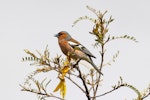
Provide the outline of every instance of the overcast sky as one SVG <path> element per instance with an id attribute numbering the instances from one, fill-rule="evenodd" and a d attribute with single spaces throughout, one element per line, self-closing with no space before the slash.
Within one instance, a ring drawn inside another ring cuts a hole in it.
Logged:
<path id="1" fill-rule="evenodd" d="M 109 34 L 113 36 L 113 35 L 118 36 L 127 34 L 128 35 L 133 36 L 140 42 L 136 43 L 128 40 L 117 40 L 110 43 L 107 47 L 107 52 L 106 58 L 107 60 L 111 59 L 112 55 L 119 50 L 120 52 L 119 56 L 114 63 L 110 66 L 103 68 L 104 77 L 102 85 L 104 84 L 103 91 L 107 91 L 119 80 L 119 76 L 122 76 L 125 82 L 133 85 L 141 91 L 145 88 L 150 84 L 150 65 L 149 61 L 150 51 L 150 38 L 149 40 L 150 33 L 150 29 L 149 25 L 150 21 L 150 0 L 52 0 L 0 0 L 0 47 L 1 45 L 0 56 L 1 54 L 0 61 L 1 65 L 0 76 L 1 81 L 0 86 L 0 92 L 2 100 L 37 100 L 37 96 L 34 94 L 20 91 L 19 84 L 23 83 L 25 78 L 28 73 L 32 72 L 35 68 L 29 66 L 29 63 L 21 62 L 22 57 L 27 56 L 23 50 L 28 49 L 32 51 L 38 50 L 42 52 L 45 48 L 47 44 L 52 57 L 56 56 L 57 54 L 61 55 L 62 53 L 59 48 L 57 41 L 57 39 L 53 36 L 60 31 L 67 31 L 75 38 L 88 48 L 93 54 L 98 56 L 98 49 L 93 49 L 92 45 L 94 42 L 94 37 L 87 33 L 93 28 L 93 23 L 86 21 L 82 21 L 78 23 L 75 27 L 71 27 L 73 23 L 78 17 L 86 15 L 93 17 L 97 17 L 93 13 L 89 11 L 86 7 L 88 5 L 94 8 L 103 12 L 108 9 L 107 17 L 112 15 L 115 20 L 109 27 Z M 113 98 L 116 100 L 130 100 L 137 95 L 132 91 L 127 88 L 123 88 L 117 91 L 96 100 L 109 100 Z M 67 93 L 66 100 L 85 100 L 84 95 L 71 85 L 67 87 Z M 95 63 L 98 64 L 98 60 L 94 60 Z M 56 84 L 60 81 L 56 78 Z M 67 84 L 71 84 L 67 80 Z M 150 100 L 150 96 L 149 98 L 144 100 Z M 50 100 L 56 100 L 51 98 Z"/>

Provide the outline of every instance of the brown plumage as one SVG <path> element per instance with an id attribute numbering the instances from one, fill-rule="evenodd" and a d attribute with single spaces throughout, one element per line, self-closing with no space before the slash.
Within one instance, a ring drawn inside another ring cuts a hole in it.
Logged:
<path id="1" fill-rule="evenodd" d="M 60 47 L 62 51 L 66 56 L 70 56 L 71 58 L 76 60 L 79 59 L 84 60 L 88 62 L 93 66 L 95 70 L 101 74 L 102 74 L 95 64 L 93 62 L 91 58 L 91 57 L 96 58 L 91 52 L 76 40 L 71 37 L 69 33 L 65 31 L 62 31 L 60 32 L 54 36 L 58 38 L 58 42 Z M 75 44 L 71 44 L 68 42 L 71 42 Z"/>

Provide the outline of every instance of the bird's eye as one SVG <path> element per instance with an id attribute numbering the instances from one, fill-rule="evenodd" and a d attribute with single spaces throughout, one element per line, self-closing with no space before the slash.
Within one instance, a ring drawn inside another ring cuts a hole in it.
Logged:
<path id="1" fill-rule="evenodd" d="M 63 33 L 59 33 L 59 36 L 63 35 L 61 34 Z"/>

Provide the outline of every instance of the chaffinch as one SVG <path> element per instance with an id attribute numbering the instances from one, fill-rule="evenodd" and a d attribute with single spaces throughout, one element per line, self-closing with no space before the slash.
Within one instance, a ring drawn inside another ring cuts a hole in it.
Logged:
<path id="1" fill-rule="evenodd" d="M 91 57 L 96 58 L 90 51 L 76 40 L 71 37 L 69 33 L 65 31 L 62 31 L 60 32 L 54 36 L 58 38 L 58 42 L 62 52 L 68 57 L 68 56 L 73 59 L 78 60 L 84 60 L 90 63 L 98 73 L 102 74 L 95 64 L 93 62 L 91 58 Z M 73 44 L 70 43 L 72 42 Z"/>

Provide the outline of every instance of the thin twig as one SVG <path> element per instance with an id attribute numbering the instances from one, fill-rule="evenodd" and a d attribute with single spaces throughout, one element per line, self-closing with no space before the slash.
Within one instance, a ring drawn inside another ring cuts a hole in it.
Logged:
<path id="1" fill-rule="evenodd" d="M 100 73 L 102 71 L 102 68 L 104 60 L 104 44 L 102 44 L 101 47 L 101 60 L 100 69 Z M 97 82 L 96 87 L 94 93 L 94 95 L 92 96 L 96 97 L 96 95 L 99 85 L 99 83 L 101 79 L 101 74 L 99 74 L 98 79 L 97 77 Z M 95 99 L 94 97 L 93 99 Z"/>
<path id="2" fill-rule="evenodd" d="M 24 91 L 33 93 L 41 95 L 45 95 L 47 97 L 51 97 L 56 98 L 60 100 L 66 100 L 59 97 L 55 96 L 51 94 L 44 93 L 33 90 L 28 89 L 21 85 L 20 85 L 23 89 L 20 90 L 23 91 Z"/>
<path id="3" fill-rule="evenodd" d="M 79 63 L 81 59 L 80 59 L 76 62 L 77 63 L 73 65 L 74 69 L 75 67 L 79 73 L 79 77 L 81 80 L 85 89 L 85 92 L 84 92 L 86 95 L 88 100 L 91 100 L 88 88 L 85 80 L 82 75 L 81 70 L 79 68 L 78 63 Z"/>
<path id="4" fill-rule="evenodd" d="M 86 93 L 82 87 L 81 87 L 74 81 L 69 77 L 66 76 L 66 78 L 67 78 L 74 84 L 82 91 L 85 93 Z"/>
<path id="5" fill-rule="evenodd" d="M 148 97 L 149 95 L 150 97 L 150 86 L 148 89 L 148 93 L 144 96 L 140 99 L 142 100 Z"/>
<path id="6" fill-rule="evenodd" d="M 111 90 L 100 95 L 94 96 L 96 97 L 100 97 L 110 93 L 120 88 L 121 87 L 126 86 L 123 84 L 119 85 L 118 87 L 114 88 Z M 94 97 L 93 96 L 93 98 L 94 98 Z"/>
<path id="7" fill-rule="evenodd" d="M 82 76 L 82 74 L 79 68 L 80 67 L 75 68 L 78 70 L 79 74 L 79 78 L 81 79 L 85 89 L 86 95 L 88 100 L 91 100 L 90 96 L 87 85 L 86 86 L 86 81 L 85 80 Z"/>

